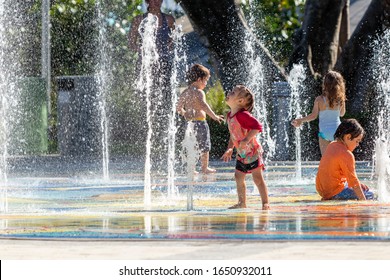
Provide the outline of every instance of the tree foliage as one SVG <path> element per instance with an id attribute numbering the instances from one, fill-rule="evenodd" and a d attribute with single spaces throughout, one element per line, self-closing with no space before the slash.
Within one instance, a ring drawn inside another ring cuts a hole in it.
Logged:
<path id="1" fill-rule="evenodd" d="M 301 23 L 303 19 L 305 0 L 283 0 L 279 1 L 269 0 L 254 0 L 252 1 L 244 1 L 242 7 L 253 30 L 268 48 L 276 60 L 283 65 L 287 64 L 290 55 L 293 49 L 293 40 L 295 31 L 301 27 Z"/>
<path id="2" fill-rule="evenodd" d="M 371 106 L 375 96 L 372 91 L 371 75 L 367 75 L 372 55 L 371 42 L 389 27 L 390 0 L 372 0 L 365 16 L 348 42 L 341 34 L 344 16 L 349 0 L 279 0 L 248 0 L 239 7 L 236 0 L 181 0 L 182 5 L 194 26 L 220 64 L 222 82 L 225 89 L 244 80 L 249 72 L 248 67 L 242 59 L 245 55 L 243 49 L 246 43 L 244 34 L 254 31 L 261 40 L 255 47 L 263 59 L 267 75 L 272 78 L 284 76 L 284 68 L 289 58 L 290 65 L 306 61 L 312 80 L 319 81 L 315 76 L 322 75 L 334 67 L 342 73 L 347 81 L 349 102 L 347 108 L 355 113 Z M 127 34 L 133 17 L 140 13 L 142 0 L 54 0 L 51 3 L 51 34 L 52 76 L 93 74 L 99 58 L 96 51 L 98 45 L 99 31 L 104 30 L 106 35 L 105 49 L 111 59 L 110 65 L 114 79 L 110 98 L 115 101 L 116 107 L 125 114 L 131 99 L 132 87 L 130 81 L 136 57 L 127 48 Z M 27 74 L 39 75 L 40 34 L 39 25 L 41 0 L 26 0 L 22 1 L 10 1 L 11 5 L 23 6 L 19 18 L 29 17 L 31 21 L 23 28 L 24 20 L 15 25 L 24 37 L 23 42 L 29 42 L 20 53 L 23 68 L 28 68 Z M 248 28 L 246 19 L 241 15 L 243 9 L 252 29 Z M 293 32 L 300 26 L 298 34 Z M 318 94 L 313 89 L 312 94 Z"/>
<path id="3" fill-rule="evenodd" d="M 130 1 L 118 0 L 105 1 L 101 0 L 56 0 L 51 7 L 50 11 L 52 28 L 51 32 L 52 44 L 52 57 L 54 69 L 53 70 L 55 76 L 60 75 L 75 75 L 90 74 L 94 72 L 94 68 L 96 64 L 96 50 L 99 28 L 105 28 L 108 35 L 107 39 L 111 48 L 110 48 L 115 58 L 124 56 L 124 50 L 127 49 L 127 36 L 126 34 L 129 29 L 132 18 L 140 13 L 140 8 L 141 0 Z M 103 18 L 98 18 L 98 10 L 100 7 Z M 100 21 L 103 20 L 103 27 Z"/>
<path id="4" fill-rule="evenodd" d="M 351 113 L 358 118 L 355 114 L 366 111 L 374 106 L 375 93 L 372 89 L 372 80 L 370 73 L 370 63 L 373 51 L 370 45 L 377 38 L 389 27 L 390 7 L 390 0 L 372 0 L 366 13 L 353 35 L 349 38 L 348 28 L 349 22 L 349 0 L 306 0 L 302 25 L 292 40 L 294 49 L 289 59 L 289 65 L 287 72 L 295 64 L 303 64 L 308 73 L 305 84 L 313 96 L 319 94 L 320 90 L 321 76 L 336 66 L 346 80 L 348 96 L 347 113 Z M 244 58 L 243 50 L 246 46 L 247 39 L 242 40 L 242 34 L 252 33 L 246 20 L 241 17 L 241 10 L 237 5 L 237 1 L 229 0 L 188 1 L 181 0 L 183 7 L 197 30 L 209 43 L 209 47 L 216 56 L 217 60 L 221 63 L 222 75 L 230 75 L 230 81 L 226 78 L 223 85 L 231 86 L 248 76 L 250 64 Z M 258 43 L 256 49 L 261 56 L 266 78 L 275 79 L 281 66 L 273 60 L 275 53 L 267 51 L 277 44 L 272 43 L 264 45 Z M 267 23 L 270 31 L 280 32 L 272 27 L 278 27 L 279 19 L 267 20 L 263 14 L 263 22 Z M 253 1 L 259 6 L 268 2 L 264 1 Z M 252 36 L 250 41 L 255 41 Z M 284 25 L 279 23 L 280 28 Z M 276 3 L 281 1 L 271 1 Z M 284 62 L 281 58 L 279 62 Z"/>

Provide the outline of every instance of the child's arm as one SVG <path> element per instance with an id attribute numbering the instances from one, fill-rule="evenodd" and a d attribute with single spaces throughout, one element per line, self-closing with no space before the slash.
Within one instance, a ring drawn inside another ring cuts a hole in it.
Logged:
<path id="1" fill-rule="evenodd" d="M 304 117 L 293 120 L 291 123 L 294 127 L 298 127 L 302 125 L 303 122 L 309 122 L 314 120 L 318 117 L 319 111 L 319 97 L 317 97 L 314 103 L 312 111 L 310 114 Z"/>
<path id="2" fill-rule="evenodd" d="M 202 110 L 214 120 L 218 122 L 219 123 L 223 122 L 224 120 L 223 116 L 219 116 L 214 113 L 211 108 L 207 102 L 205 97 L 205 93 L 202 91 L 198 91 L 199 93 L 198 100 L 199 98 L 199 103 L 201 110 Z"/>
<path id="3" fill-rule="evenodd" d="M 168 25 L 172 32 L 175 30 L 175 20 L 173 16 L 166 14 L 165 14 L 168 24 Z M 173 46 L 173 42 L 172 38 L 169 38 L 168 45 L 169 50 L 172 50 Z"/>
<path id="4" fill-rule="evenodd" d="M 227 162 L 231 160 L 232 158 L 232 156 L 234 145 L 232 140 L 230 136 L 229 140 L 228 147 L 227 149 L 221 158 L 225 162 Z"/>
<path id="5" fill-rule="evenodd" d="M 131 29 L 129 33 L 129 38 L 128 36 L 129 42 L 129 48 L 133 51 L 138 52 L 140 51 L 140 47 L 138 41 L 139 36 L 138 31 L 139 26 L 142 20 L 142 16 L 137 16 L 133 21 Z"/>
<path id="6" fill-rule="evenodd" d="M 347 180 L 348 185 L 354 192 L 358 198 L 358 200 L 366 200 L 363 190 L 366 186 L 360 183 L 356 173 L 355 162 L 354 156 L 351 152 L 347 151 L 349 152 L 342 154 L 342 157 L 340 157 L 340 167 L 343 173 L 344 173 Z"/>
<path id="7" fill-rule="evenodd" d="M 346 110 L 345 106 L 345 102 L 343 102 L 340 107 L 340 117 L 343 117 L 345 114 Z"/>
<path id="8" fill-rule="evenodd" d="M 249 131 L 245 138 L 243 139 L 239 142 L 239 147 L 237 147 L 242 149 L 246 147 L 245 146 L 249 143 L 251 139 L 255 137 L 260 131 L 261 130 L 253 129 L 251 130 L 249 130 Z"/>
<path id="9" fill-rule="evenodd" d="M 362 190 L 362 187 L 360 186 L 356 186 L 352 187 L 352 188 L 358 198 L 358 200 L 366 200 L 366 198 Z"/>

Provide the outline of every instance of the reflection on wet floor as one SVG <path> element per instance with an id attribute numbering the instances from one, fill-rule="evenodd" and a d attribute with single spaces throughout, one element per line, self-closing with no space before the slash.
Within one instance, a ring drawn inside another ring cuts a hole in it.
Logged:
<path id="1" fill-rule="evenodd" d="M 8 182 L 8 213 L 0 215 L 0 238 L 91 239 L 223 239 L 268 240 L 390 240 L 390 203 L 371 202 L 337 202 L 321 201 L 315 191 L 314 180 L 317 166 L 314 162 L 303 166 L 303 179 L 297 181 L 294 176 L 294 166 L 284 163 L 270 165 L 264 175 L 269 187 L 271 211 L 262 211 L 259 196 L 253 185 L 252 180 L 248 180 L 248 209 L 228 210 L 227 208 L 237 201 L 232 167 L 219 166 L 217 175 L 197 176 L 193 182 L 188 182 L 184 176 L 175 179 L 179 194 L 173 199 L 167 199 L 165 178 L 155 176 L 152 188 L 152 208 L 144 211 L 142 174 L 117 173 L 108 181 L 82 177 L 73 178 L 65 177 L 28 177 L 10 178 Z M 375 182 L 371 177 L 371 168 L 365 164 L 360 164 L 358 171 L 360 176 L 375 192 Z M 194 211 L 186 211 L 187 198 L 186 194 L 189 184 L 194 187 Z"/>

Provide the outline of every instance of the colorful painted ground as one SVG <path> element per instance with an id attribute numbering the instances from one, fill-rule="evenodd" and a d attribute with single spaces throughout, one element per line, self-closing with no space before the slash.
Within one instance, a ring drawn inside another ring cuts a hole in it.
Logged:
<path id="1" fill-rule="evenodd" d="M 139 171 L 127 172 L 122 169 L 110 174 L 111 180 L 101 180 L 87 173 L 69 176 L 57 175 L 31 177 L 24 175 L 11 176 L 7 182 L 7 193 L 8 213 L 0 213 L 0 239 L 29 239 L 128 240 L 146 239 L 153 240 L 234 240 L 390 240 L 390 204 L 376 201 L 360 202 L 356 201 L 342 202 L 321 201 L 315 191 L 314 180 L 318 162 L 304 163 L 302 167 L 302 177 L 298 180 L 293 163 L 282 162 L 270 164 L 265 172 L 266 181 L 269 187 L 271 210 L 262 212 L 260 198 L 249 176 L 248 181 L 248 209 L 227 210 L 228 207 L 236 203 L 236 194 L 232 166 L 218 163 L 218 174 L 205 176 L 197 175 L 191 183 L 183 176 L 177 176 L 176 185 L 179 195 L 167 198 L 167 178 L 154 176 L 152 188 L 152 208 L 145 210 L 143 204 L 143 175 Z M 358 176 L 375 191 L 375 180 L 371 174 L 372 169 L 367 162 L 359 163 Z M 187 212 L 187 192 L 192 187 L 194 192 L 193 210 Z"/>

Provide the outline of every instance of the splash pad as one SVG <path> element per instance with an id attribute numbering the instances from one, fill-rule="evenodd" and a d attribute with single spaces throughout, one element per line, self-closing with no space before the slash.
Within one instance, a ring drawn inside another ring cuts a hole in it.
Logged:
<path id="1" fill-rule="evenodd" d="M 144 210 L 143 195 L 143 178 L 142 169 L 137 170 L 136 164 L 129 170 L 128 160 L 114 160 L 110 163 L 114 169 L 110 180 L 96 179 L 92 164 L 74 170 L 72 176 L 59 172 L 57 159 L 48 159 L 43 159 L 46 173 L 34 177 L 26 176 L 14 166 L 15 175 L 10 175 L 8 183 L 8 213 L 1 213 L 0 239 L 99 240 L 264 240 L 282 241 L 301 240 L 390 240 L 390 204 L 373 201 L 361 202 L 337 202 L 321 201 L 315 191 L 314 178 L 317 168 L 317 162 L 302 162 L 303 178 L 298 181 L 295 177 L 295 164 L 290 162 L 273 162 L 268 164 L 265 177 L 269 187 L 271 211 L 262 211 L 259 194 L 255 192 L 251 180 L 248 180 L 248 209 L 230 210 L 226 209 L 237 201 L 232 164 L 213 162 L 219 172 L 215 175 L 197 176 L 189 183 L 185 176 L 178 176 L 176 184 L 179 194 L 173 201 L 167 200 L 167 181 L 165 177 L 156 178 L 152 184 L 152 207 L 148 210 Z M 358 176 L 370 186 L 374 186 L 371 177 L 372 169 L 367 162 L 358 162 Z M 186 207 L 189 184 L 193 186 L 193 211 L 187 211 Z M 40 160 L 35 160 L 34 165 L 36 170 Z M 52 167 L 48 167 L 48 160 Z"/>
<path id="2" fill-rule="evenodd" d="M 8 144 L 12 142 L 7 140 L 4 144 L 1 170 L 10 170 L 1 176 L 2 197 L 6 202 L 0 214 L 0 239 L 115 240 L 274 240 L 389 240 L 390 218 L 390 204 L 382 202 L 322 202 L 315 192 L 314 181 L 318 162 L 300 163 L 299 168 L 301 176 L 296 176 L 296 162 L 268 162 L 265 178 L 269 188 L 271 211 L 260 211 L 260 198 L 249 179 L 248 209 L 228 210 L 236 201 L 233 164 L 214 163 L 218 170 L 217 174 L 205 177 L 198 175 L 190 182 L 185 175 L 176 174 L 177 196 L 170 196 L 168 190 L 171 183 L 167 177 L 155 176 L 150 181 L 150 205 L 145 209 L 144 193 L 145 179 L 153 169 L 144 170 L 145 162 L 132 159 L 105 160 L 104 169 L 110 170 L 110 176 L 101 175 L 108 172 L 101 172 L 102 161 L 83 161 L 78 163 L 55 156 L 27 158 L 25 162 L 17 157 L 9 157 Z M 101 104 L 105 103 L 105 92 L 110 85 L 110 76 L 105 76 L 110 69 L 103 52 L 99 54 L 102 62 L 96 72 L 99 83 Z M 376 181 L 371 178 L 372 168 L 368 163 L 358 163 L 358 177 L 375 191 Z M 6 76 L 2 80 L 7 81 L 4 93 L 12 92 L 14 82 L 7 67 L 3 67 L 0 72 Z M 187 211 L 187 191 L 193 189 L 193 210 Z M 101 110 L 101 132 L 106 132 L 105 110 Z M 99 40 L 100 49 L 104 50 L 105 33 L 100 33 Z M 12 104 L 5 104 L 3 112 L 14 112 Z M 261 143 L 271 151 L 272 144 L 267 139 Z M 263 78 L 260 74 L 255 84 L 263 85 Z M 10 128 L 8 123 L 1 124 L 6 131 Z M 102 137 L 104 144 L 109 140 Z M 2 98 L 7 101 L 5 93 Z"/>

